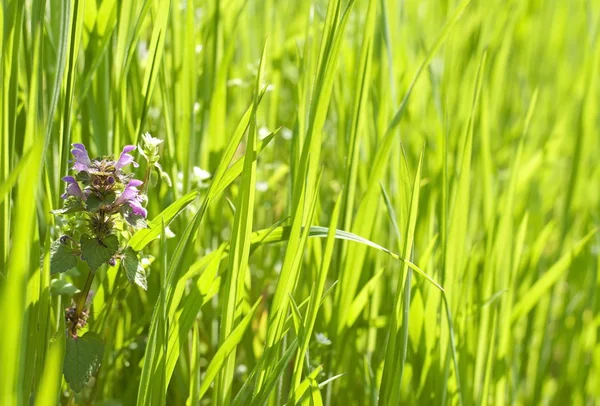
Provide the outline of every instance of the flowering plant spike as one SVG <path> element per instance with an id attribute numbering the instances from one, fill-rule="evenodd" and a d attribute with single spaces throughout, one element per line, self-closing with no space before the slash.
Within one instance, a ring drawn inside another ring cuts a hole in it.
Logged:
<path id="1" fill-rule="evenodd" d="M 158 146 L 162 141 L 144 133 L 139 149 L 134 145 L 126 145 L 117 158 L 110 156 L 91 158 L 84 144 L 73 143 L 71 152 L 73 156 L 71 174 L 61 179 L 66 183 L 64 193 L 60 195 L 63 200 L 63 207 L 52 212 L 61 218 L 58 222 L 61 226 L 62 236 L 51 244 L 50 270 L 51 274 L 63 273 L 77 267 L 88 274 L 85 284 L 71 306 L 65 310 L 68 339 L 73 345 L 68 344 L 64 370 L 65 377 L 74 390 L 80 391 L 99 366 L 103 347 L 100 337 L 91 332 L 79 336 L 79 330 L 86 326 L 89 312 L 86 304 L 96 271 L 105 264 L 115 268 L 118 260 L 130 283 L 147 289 L 146 274 L 137 253 L 126 244 L 136 230 L 147 227 L 146 193 L 149 181 L 154 184 L 159 176 L 170 185 L 170 178 L 163 172 L 159 163 Z M 89 359 L 95 359 L 94 364 L 87 365 L 89 374 L 82 375 L 73 371 L 77 366 L 71 366 L 66 361 L 79 356 L 82 350 Z M 139 167 L 132 154 L 137 150 L 148 162 L 143 180 L 136 179 L 129 169 Z"/>

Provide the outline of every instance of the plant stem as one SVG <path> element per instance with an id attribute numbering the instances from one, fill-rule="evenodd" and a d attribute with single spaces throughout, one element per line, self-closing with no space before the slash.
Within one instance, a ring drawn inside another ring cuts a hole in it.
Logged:
<path id="1" fill-rule="evenodd" d="M 94 271 L 90 270 L 87 277 L 84 287 L 78 299 L 76 309 L 76 314 L 77 318 L 80 318 L 82 314 L 85 303 L 95 275 Z"/>

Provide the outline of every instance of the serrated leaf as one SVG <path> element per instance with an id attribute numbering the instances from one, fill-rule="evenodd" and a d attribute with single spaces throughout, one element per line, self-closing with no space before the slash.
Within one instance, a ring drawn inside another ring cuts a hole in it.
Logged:
<path id="1" fill-rule="evenodd" d="M 144 268 L 142 266 L 138 258 L 137 254 L 131 247 L 127 247 L 123 254 L 122 264 L 125 269 L 128 280 L 133 284 L 136 284 L 141 287 L 145 290 L 147 289 L 147 282 Z"/>
<path id="2" fill-rule="evenodd" d="M 67 271 L 73 268 L 77 265 L 77 259 L 71 249 L 66 245 L 62 244 L 58 239 L 51 244 L 50 255 L 50 273 L 53 274 L 62 273 Z"/>
<path id="3" fill-rule="evenodd" d="M 50 291 L 52 295 L 63 295 L 72 296 L 81 291 L 71 283 L 63 279 L 54 279 L 51 283 Z"/>
<path id="4" fill-rule="evenodd" d="M 57 215 L 61 215 L 73 213 L 81 211 L 85 208 L 84 207 L 81 202 L 81 199 L 72 196 L 65 200 L 61 209 L 52 210 L 51 213 Z"/>
<path id="5" fill-rule="evenodd" d="M 80 392 L 91 378 L 97 371 L 100 366 L 102 360 L 104 345 L 101 338 L 94 332 L 89 331 L 82 336 L 74 338 L 68 335 L 66 342 L 66 350 L 63 371 L 64 377 L 72 389 L 76 392 Z"/>
<path id="6" fill-rule="evenodd" d="M 92 193 L 88 197 L 86 201 L 86 206 L 89 211 L 96 211 L 105 206 L 110 206 L 114 202 L 116 197 L 114 193 L 110 193 L 103 197 L 100 197 Z"/>
<path id="7" fill-rule="evenodd" d="M 83 259 L 87 262 L 91 270 L 94 271 L 104 263 L 106 263 L 116 252 L 118 248 L 118 239 L 116 235 L 110 235 L 101 240 L 94 238 L 84 234 L 81 238 L 81 246 Z"/>

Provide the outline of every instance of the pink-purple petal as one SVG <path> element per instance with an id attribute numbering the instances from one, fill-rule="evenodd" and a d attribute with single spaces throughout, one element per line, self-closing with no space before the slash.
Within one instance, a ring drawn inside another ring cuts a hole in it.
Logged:
<path id="1" fill-rule="evenodd" d="M 84 145 L 76 143 L 72 144 L 73 148 L 71 152 L 75 158 L 75 163 L 73 167 L 77 172 L 88 170 L 91 165 L 91 161 L 88 155 L 88 153 Z"/>
<path id="2" fill-rule="evenodd" d="M 133 199 L 137 196 L 138 192 L 137 189 L 127 187 L 116 200 L 115 203 L 116 205 L 120 205 Z"/>
<path id="3" fill-rule="evenodd" d="M 73 196 L 78 197 L 86 201 L 87 196 L 81 189 L 77 181 L 71 176 L 67 176 L 62 178 L 67 183 L 66 190 L 61 196 L 61 198 L 65 199 L 69 196 Z"/>
<path id="4" fill-rule="evenodd" d="M 128 187 L 137 187 L 142 185 L 143 183 L 143 181 L 136 179 L 131 179 L 128 184 Z"/>
<path id="5" fill-rule="evenodd" d="M 131 163 L 133 163 L 134 167 L 137 167 L 138 165 L 134 160 L 133 156 L 127 153 L 136 149 L 136 146 L 130 145 L 128 145 L 124 147 L 119 159 L 115 165 L 115 167 L 117 170 Z"/>
<path id="6" fill-rule="evenodd" d="M 136 149 L 137 147 L 133 145 L 128 145 L 123 148 L 122 154 L 124 153 L 128 153 Z"/>
<path id="7" fill-rule="evenodd" d="M 134 214 L 139 215 L 145 218 L 147 217 L 147 210 L 141 205 L 139 201 L 135 200 L 130 200 L 129 203 L 130 207 L 131 207 Z"/>

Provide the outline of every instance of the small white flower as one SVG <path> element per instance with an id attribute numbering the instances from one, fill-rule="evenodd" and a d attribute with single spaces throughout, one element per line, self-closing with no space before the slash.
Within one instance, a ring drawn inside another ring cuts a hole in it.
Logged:
<path id="1" fill-rule="evenodd" d="M 258 133 L 259 139 L 262 140 L 268 136 L 271 132 L 267 127 L 264 126 L 259 128 Z"/>
<path id="2" fill-rule="evenodd" d="M 256 182 L 256 190 L 260 192 L 264 192 L 268 190 L 268 183 L 264 181 L 258 181 L 260 182 Z"/>
<path id="3" fill-rule="evenodd" d="M 195 102 L 193 106 L 193 111 L 194 113 L 198 113 L 200 110 L 200 104 L 199 102 Z"/>
<path id="4" fill-rule="evenodd" d="M 156 107 L 150 107 L 148 112 L 148 116 L 153 118 L 156 119 L 160 117 L 160 109 Z"/>
<path id="5" fill-rule="evenodd" d="M 139 61 L 143 64 L 147 60 L 148 54 L 148 46 L 146 41 L 143 40 L 138 43 L 137 49 Z"/>
<path id="6" fill-rule="evenodd" d="M 152 263 L 154 261 L 154 257 L 150 255 L 149 255 L 141 258 L 141 265 L 145 268 L 149 267 Z"/>
<path id="7" fill-rule="evenodd" d="M 162 143 L 163 141 L 162 139 L 156 138 L 152 136 L 151 135 L 149 132 L 147 132 L 142 135 L 142 139 L 143 138 L 145 144 L 151 146 L 155 147 Z"/>
<path id="8" fill-rule="evenodd" d="M 195 49 L 195 53 L 197 54 L 201 53 L 201 52 L 203 49 L 203 45 L 201 44 L 196 44 Z"/>
<path id="9" fill-rule="evenodd" d="M 196 166 L 194 166 L 193 169 L 194 176 L 198 182 L 199 183 L 210 178 L 211 174 L 207 171 Z"/>
<path id="10" fill-rule="evenodd" d="M 240 86 L 240 87 L 245 85 L 245 82 L 240 78 L 233 78 L 227 81 L 227 86 L 231 87 Z"/>
<path id="11" fill-rule="evenodd" d="M 286 127 L 283 127 L 281 131 L 282 137 L 287 140 L 289 140 L 291 139 L 293 134 L 292 130 Z"/>
<path id="12" fill-rule="evenodd" d="M 322 345 L 326 345 L 326 346 L 331 344 L 331 341 L 322 333 L 317 333 L 316 332 L 315 337 L 318 343 Z"/>
<path id="13" fill-rule="evenodd" d="M 176 236 L 173 232 L 169 227 L 170 226 L 166 226 L 165 229 L 165 236 L 167 239 L 174 238 Z"/>

